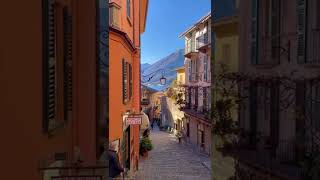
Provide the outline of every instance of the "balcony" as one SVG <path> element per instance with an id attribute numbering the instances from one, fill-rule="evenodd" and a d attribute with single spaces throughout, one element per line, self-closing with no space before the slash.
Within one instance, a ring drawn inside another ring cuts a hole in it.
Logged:
<path id="1" fill-rule="evenodd" d="M 188 41 L 187 39 L 185 50 L 185 57 L 187 58 L 191 58 L 193 56 L 197 55 L 198 53 L 195 47 L 195 42 L 193 40 L 189 39 Z"/>
<path id="2" fill-rule="evenodd" d="M 200 36 L 196 39 L 196 49 L 204 53 L 206 53 L 208 49 L 210 44 L 209 42 L 208 33 L 206 33 Z"/>
<path id="3" fill-rule="evenodd" d="M 190 82 L 194 82 L 194 83 L 199 81 L 200 78 L 198 77 L 200 77 L 199 74 L 200 73 L 192 73 L 191 76 Z"/>
<path id="4" fill-rule="evenodd" d="M 114 27 L 112 28 L 120 29 L 120 8 L 117 4 L 113 3 L 112 2 L 109 6 L 109 26 Z"/>

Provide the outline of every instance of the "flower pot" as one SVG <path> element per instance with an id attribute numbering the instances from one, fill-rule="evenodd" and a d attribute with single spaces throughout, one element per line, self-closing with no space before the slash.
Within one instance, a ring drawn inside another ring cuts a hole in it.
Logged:
<path id="1" fill-rule="evenodd" d="M 148 151 L 143 151 L 142 154 L 143 157 L 147 158 L 148 156 Z"/>

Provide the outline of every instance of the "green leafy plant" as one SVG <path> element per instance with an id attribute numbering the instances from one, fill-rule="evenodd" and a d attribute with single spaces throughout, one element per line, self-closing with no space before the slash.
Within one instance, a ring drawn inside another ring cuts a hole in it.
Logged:
<path id="1" fill-rule="evenodd" d="M 145 152 L 150 151 L 153 149 L 152 141 L 149 139 L 151 138 L 145 137 L 140 141 L 140 151 L 141 153 Z"/>

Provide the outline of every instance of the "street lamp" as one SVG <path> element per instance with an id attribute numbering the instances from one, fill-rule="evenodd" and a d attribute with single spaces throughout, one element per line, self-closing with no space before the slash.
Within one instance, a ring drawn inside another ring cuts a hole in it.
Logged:
<path id="1" fill-rule="evenodd" d="M 161 85 L 165 85 L 166 83 L 166 78 L 164 76 L 165 71 L 164 73 L 165 70 L 163 69 L 158 69 L 157 71 L 153 72 L 148 75 L 143 75 L 143 77 L 145 77 L 152 76 L 150 77 L 149 77 L 147 81 L 143 82 L 142 80 L 142 83 L 146 83 L 151 81 L 151 78 L 152 80 L 159 71 L 164 71 L 162 73 L 162 77 L 160 79 L 160 83 Z"/>
<path id="2" fill-rule="evenodd" d="M 161 76 L 160 81 L 161 85 L 165 85 L 166 83 L 166 79 L 162 74 L 162 78 Z"/>

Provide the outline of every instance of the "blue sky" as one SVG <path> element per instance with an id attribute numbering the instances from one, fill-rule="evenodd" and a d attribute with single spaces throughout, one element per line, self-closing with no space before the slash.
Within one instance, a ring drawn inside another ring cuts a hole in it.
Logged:
<path id="1" fill-rule="evenodd" d="M 198 20 L 212 10 L 210 0 L 149 0 L 148 14 L 147 17 L 146 31 L 143 33 L 141 38 L 142 42 L 142 46 L 141 63 L 152 63 L 162 58 L 179 49 L 184 48 L 184 40 L 179 38 L 179 35 L 192 25 Z"/>

